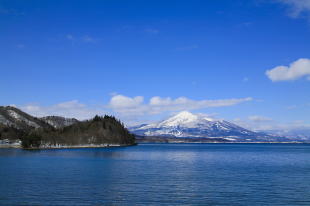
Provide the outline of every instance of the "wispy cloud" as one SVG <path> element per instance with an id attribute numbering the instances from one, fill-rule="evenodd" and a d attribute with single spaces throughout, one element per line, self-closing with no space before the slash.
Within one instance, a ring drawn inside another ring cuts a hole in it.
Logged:
<path id="1" fill-rule="evenodd" d="M 4 8 L 0 6 L 0 15 L 9 15 L 20 16 L 25 15 L 25 13 L 21 11 L 19 11 L 15 9 L 10 9 Z"/>
<path id="2" fill-rule="evenodd" d="M 286 123 L 280 122 L 268 117 L 258 115 L 254 115 L 246 118 L 237 118 L 232 120 L 234 123 L 248 129 L 255 131 L 281 131 L 281 133 L 288 131 L 297 129 L 306 128 L 310 129 L 310 125 L 301 120 L 293 121 Z"/>
<path id="3" fill-rule="evenodd" d="M 75 39 L 73 36 L 74 35 L 68 34 L 66 35 L 66 39 L 71 41 Z"/>
<path id="4" fill-rule="evenodd" d="M 244 82 L 248 82 L 249 80 L 249 78 L 247 77 L 245 77 L 241 80 Z"/>
<path id="5" fill-rule="evenodd" d="M 76 100 L 71 100 L 73 101 L 62 102 L 57 104 L 46 106 L 42 106 L 38 104 L 31 104 L 23 105 L 18 108 L 20 108 L 24 111 L 32 115 L 39 117 L 54 115 L 56 116 L 73 117 L 82 120 L 90 118 L 96 115 L 97 114 L 101 115 L 106 113 L 100 107 L 96 107 L 83 104 Z"/>
<path id="6" fill-rule="evenodd" d="M 234 123 L 248 129 L 256 131 L 263 130 L 271 130 L 277 128 L 278 128 L 278 126 L 274 120 L 272 118 L 264 116 L 258 115 L 252 115 L 245 118 L 237 118 L 232 120 Z"/>
<path id="7" fill-rule="evenodd" d="M 278 0 L 276 1 L 284 4 L 288 6 L 289 6 L 290 10 L 289 11 L 289 16 L 296 18 L 302 16 L 304 14 L 310 17 L 310 0 Z"/>
<path id="8" fill-rule="evenodd" d="M 281 81 L 291 81 L 296 80 L 303 77 L 307 77 L 308 80 L 310 80 L 310 59 L 309 59 L 302 58 L 292 63 L 288 66 L 278 66 L 269 70 L 268 69 L 265 73 L 268 77 L 270 79 L 274 82 Z"/>
<path id="9" fill-rule="evenodd" d="M 65 39 L 66 39 L 72 43 L 72 44 L 75 43 L 95 43 L 99 42 L 99 39 L 97 38 L 92 37 L 88 35 L 80 36 L 76 36 L 71 34 L 67 34 L 66 36 L 65 34 Z"/>
<path id="10" fill-rule="evenodd" d="M 144 101 L 144 97 L 140 96 L 133 97 L 129 97 L 122 95 L 114 95 L 107 106 L 115 112 L 124 115 L 131 115 L 160 114 L 165 112 L 169 112 L 187 110 L 195 110 L 212 107 L 224 107 L 231 106 L 245 102 L 254 100 L 251 97 L 243 98 L 221 99 L 217 100 L 194 100 L 184 97 L 180 97 L 175 99 L 168 97 L 163 98 L 158 96 L 152 97 L 146 104 Z"/>
<path id="11" fill-rule="evenodd" d="M 150 28 L 143 30 L 147 33 L 152 34 L 158 34 L 160 31 L 157 29 L 151 28 Z"/>
<path id="12" fill-rule="evenodd" d="M 254 116 L 249 116 L 248 119 L 254 122 L 268 122 L 273 120 L 271 118 L 257 115 L 252 115 Z"/>
<path id="13" fill-rule="evenodd" d="M 145 102 L 145 98 L 142 96 L 130 97 L 114 93 L 108 103 L 97 105 L 87 105 L 75 100 L 63 102 L 51 105 L 42 105 L 33 103 L 24 105 L 17 106 L 24 111 L 38 117 L 53 115 L 68 117 L 73 117 L 81 120 L 88 119 L 96 115 L 113 114 L 120 118 L 128 123 L 133 124 L 142 118 L 146 117 L 146 122 L 151 119 L 155 119 L 160 116 L 164 116 L 168 114 L 185 110 L 196 110 L 213 107 L 227 107 L 254 100 L 250 97 L 244 98 L 220 99 L 216 100 L 194 100 L 184 97 L 175 98 L 154 96 Z"/>
<path id="14" fill-rule="evenodd" d="M 82 36 L 82 40 L 87 43 L 96 43 L 98 40 L 94 38 L 87 35 L 83 37 Z"/>
<path id="15" fill-rule="evenodd" d="M 24 44 L 18 44 L 15 46 L 19 49 L 21 49 L 25 48 L 25 45 Z"/>
<path id="16" fill-rule="evenodd" d="M 289 105 L 291 106 L 287 106 L 286 109 L 291 110 L 298 108 L 297 107 L 297 105 Z"/>

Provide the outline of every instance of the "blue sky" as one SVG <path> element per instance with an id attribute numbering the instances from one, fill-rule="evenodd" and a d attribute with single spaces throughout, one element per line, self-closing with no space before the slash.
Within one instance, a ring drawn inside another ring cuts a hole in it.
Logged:
<path id="1" fill-rule="evenodd" d="M 52 0 L 44 1 L 0 0 L 0 105 L 14 105 L 34 115 L 59 115 L 76 117 L 81 119 L 88 118 L 97 113 L 102 114 L 106 113 L 113 114 L 130 124 L 158 120 L 183 110 L 208 114 L 217 118 L 224 118 L 254 129 L 294 125 L 303 126 L 310 126 L 310 80 L 310 0 L 221 0 L 215 1 L 199 0 L 122 0 L 64 1 Z"/>

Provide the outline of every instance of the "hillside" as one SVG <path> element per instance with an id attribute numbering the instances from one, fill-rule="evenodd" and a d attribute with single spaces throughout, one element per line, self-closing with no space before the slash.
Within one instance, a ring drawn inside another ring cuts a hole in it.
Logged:
<path id="1" fill-rule="evenodd" d="M 74 147 L 83 146 L 81 147 L 93 146 L 91 147 L 110 145 L 131 145 L 135 144 L 135 138 L 133 134 L 129 133 L 122 123 L 114 117 L 105 115 L 104 117 L 96 116 L 92 119 L 84 121 L 79 121 L 75 119 L 71 119 L 54 116 L 39 118 L 34 117 L 14 107 L 0 107 L 0 138 L 1 142 L 8 142 L 13 143 L 22 140 L 22 146 L 26 148 L 40 147 L 41 148 Z"/>
<path id="2" fill-rule="evenodd" d="M 20 130 L 27 131 L 31 130 L 32 129 L 44 128 L 49 129 L 47 128 L 52 128 L 52 126 L 38 118 L 32 116 L 14 107 L 10 106 L 0 106 L 0 124 L 12 127 Z"/>
<path id="3" fill-rule="evenodd" d="M 47 117 L 43 117 L 39 119 L 42 120 L 46 123 L 54 127 L 55 128 L 61 128 L 80 122 L 77 119 L 73 118 L 67 118 L 56 116 L 45 116 Z"/>
<path id="4" fill-rule="evenodd" d="M 88 145 L 92 146 L 108 144 L 123 145 L 131 145 L 135 143 L 135 139 L 134 135 L 130 134 L 127 129 L 123 126 L 121 122 L 117 120 L 113 117 L 107 115 L 103 117 L 97 116 L 90 120 L 75 123 L 75 124 L 57 129 L 51 129 L 47 130 L 45 129 L 37 130 L 33 133 L 41 137 L 42 142 L 41 147 L 58 147 L 83 146 Z"/>

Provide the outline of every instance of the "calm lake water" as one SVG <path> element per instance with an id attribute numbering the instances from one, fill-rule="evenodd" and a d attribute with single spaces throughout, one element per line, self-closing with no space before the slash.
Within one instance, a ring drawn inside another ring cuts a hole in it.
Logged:
<path id="1" fill-rule="evenodd" d="M 27 151 L 16 149 L 0 149 L 0 205 L 93 205 L 228 205 L 232 206 L 237 205 L 310 205 L 310 145 L 302 144 L 143 144 L 138 146 L 118 148 L 70 149 Z"/>

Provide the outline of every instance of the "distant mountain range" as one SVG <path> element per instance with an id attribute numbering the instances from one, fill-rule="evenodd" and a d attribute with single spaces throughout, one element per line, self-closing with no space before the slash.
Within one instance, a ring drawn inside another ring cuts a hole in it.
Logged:
<path id="1" fill-rule="evenodd" d="M 279 130 L 281 129 L 273 130 L 265 130 L 261 132 L 263 132 L 272 136 L 284 136 L 288 138 L 293 140 L 297 140 L 310 141 L 310 128 L 308 127 L 296 127 L 298 128 L 289 129 L 285 129 Z"/>
<path id="2" fill-rule="evenodd" d="M 135 144 L 135 138 L 123 125 L 120 121 L 111 116 L 103 116 L 105 117 L 96 116 L 92 119 L 84 121 L 78 121 L 77 119 L 54 116 L 43 117 L 41 118 L 34 117 L 14 107 L 6 106 L 7 107 L 0 106 L 0 143 L 13 144 L 17 145 L 21 143 L 26 148 L 38 147 L 42 148 L 90 146 L 116 145 L 130 145 Z"/>
<path id="3" fill-rule="evenodd" d="M 288 138 L 284 136 L 271 135 L 263 132 L 254 132 L 227 121 L 213 119 L 201 114 L 193 114 L 187 111 L 183 111 L 172 117 L 160 122 L 151 124 L 144 124 L 129 128 L 135 135 L 136 133 L 138 141 L 164 141 L 177 142 L 181 141 L 188 142 L 281 142 L 296 141 L 296 139 Z"/>

